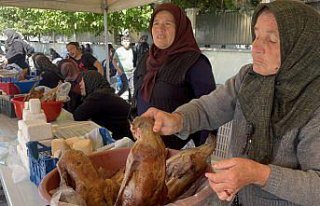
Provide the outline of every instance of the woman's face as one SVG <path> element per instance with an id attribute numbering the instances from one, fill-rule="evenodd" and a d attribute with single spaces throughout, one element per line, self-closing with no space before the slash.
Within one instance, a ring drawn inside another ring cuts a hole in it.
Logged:
<path id="1" fill-rule="evenodd" d="M 269 10 L 261 13 L 257 20 L 256 24 L 254 28 L 255 35 L 256 37 L 252 44 L 253 70 L 257 73 L 261 75 L 266 76 L 276 74 L 279 69 L 281 65 L 280 41 L 280 37 L 276 20 L 273 14 Z"/>
<path id="2" fill-rule="evenodd" d="M 153 22 L 152 29 L 152 33 L 154 44 L 160 49 L 166 49 L 170 47 L 174 41 L 176 32 L 176 26 L 174 17 L 170 12 L 166 11 L 161 11 L 156 14 L 156 15 Z"/>
<path id="3" fill-rule="evenodd" d="M 81 51 L 74 45 L 69 45 L 66 47 L 69 55 L 70 56 L 73 58 L 78 59 L 79 55 L 81 58 Z"/>

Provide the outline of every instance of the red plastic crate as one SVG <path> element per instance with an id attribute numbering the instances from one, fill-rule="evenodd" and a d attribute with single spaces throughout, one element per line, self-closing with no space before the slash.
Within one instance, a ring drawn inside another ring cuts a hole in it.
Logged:
<path id="1" fill-rule="evenodd" d="M 0 90 L 1 90 L 8 95 L 13 95 L 18 94 L 20 93 L 20 89 L 12 82 L 0 82 Z"/>

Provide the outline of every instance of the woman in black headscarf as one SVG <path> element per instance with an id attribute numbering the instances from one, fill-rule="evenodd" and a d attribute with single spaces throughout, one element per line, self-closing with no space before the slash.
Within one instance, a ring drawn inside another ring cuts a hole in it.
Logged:
<path id="1" fill-rule="evenodd" d="M 80 90 L 81 94 L 84 98 L 82 103 L 77 107 L 73 113 L 74 119 L 78 121 L 91 120 L 101 126 L 105 127 L 112 132 L 112 137 L 115 139 L 119 139 L 123 137 L 128 137 L 132 138 L 132 135 L 130 131 L 130 125 L 128 119 L 129 114 L 130 110 L 130 105 L 124 100 L 120 97 L 114 93 L 114 89 L 110 87 L 109 83 L 105 79 L 101 74 L 96 71 L 89 71 L 81 74 L 82 78 L 80 82 Z"/>
<path id="2" fill-rule="evenodd" d="M 49 58 L 42 53 L 35 53 L 32 57 L 34 64 L 35 67 L 40 74 L 41 81 L 40 79 L 39 85 L 45 86 L 51 88 L 55 88 L 61 80 L 61 83 L 64 79 L 57 67 L 56 65 L 51 62 Z"/>
<path id="3" fill-rule="evenodd" d="M 151 47 L 149 52 L 141 58 L 134 73 L 134 81 L 135 97 L 137 109 L 137 114 L 140 115 L 150 107 L 155 107 L 171 113 L 179 106 L 193 99 L 209 93 L 215 89 L 215 83 L 210 62 L 201 52 L 194 37 L 190 21 L 182 9 L 173 4 L 166 3 L 158 6 L 152 15 L 149 28 L 154 42 Z M 193 134 L 186 140 L 182 140 L 174 135 L 168 136 L 161 136 L 167 148 L 181 149 L 190 139 L 193 139 L 196 145 L 203 143 L 209 132 L 198 132 Z"/>
<path id="4" fill-rule="evenodd" d="M 237 75 L 227 81 L 225 85 L 208 95 L 180 107 L 172 114 L 165 113 L 155 109 L 150 109 L 145 115 L 153 116 L 156 120 L 154 130 L 166 134 L 179 133 L 181 137 L 201 129 L 217 128 L 227 122 L 233 120 L 231 140 L 231 153 L 234 158 L 223 160 L 215 163 L 212 169 L 218 169 L 217 173 L 206 173 L 211 187 L 221 200 L 232 200 L 237 192 L 241 205 L 277 206 L 300 205 L 319 205 L 320 199 L 320 123 L 320 40 L 320 14 L 310 7 L 302 2 L 290 0 L 278 0 L 267 4 L 262 4 L 256 8 L 251 24 L 253 37 L 252 50 L 253 63 L 243 67 Z"/>

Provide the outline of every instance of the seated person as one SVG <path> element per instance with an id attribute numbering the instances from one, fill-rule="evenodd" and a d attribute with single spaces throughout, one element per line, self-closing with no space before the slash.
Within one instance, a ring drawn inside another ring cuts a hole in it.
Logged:
<path id="1" fill-rule="evenodd" d="M 69 93 L 70 101 L 66 102 L 64 105 L 64 109 L 72 113 L 82 102 L 82 97 L 80 93 L 80 89 L 79 85 L 81 78 L 80 71 L 76 63 L 71 59 L 62 59 L 58 64 L 58 68 L 62 75 L 65 81 L 70 82 L 71 84 L 71 89 Z"/>
<path id="2" fill-rule="evenodd" d="M 35 67 L 39 73 L 41 78 L 39 85 L 45 86 L 50 88 L 54 88 L 57 87 L 57 86 L 60 81 L 62 82 L 64 79 L 60 72 L 59 71 L 56 65 L 52 63 L 48 57 L 47 57 L 42 53 L 35 53 L 32 57 L 34 64 Z"/>
<path id="3" fill-rule="evenodd" d="M 83 97 L 83 101 L 81 103 L 73 112 L 73 116 L 76 121 L 92 120 L 99 125 L 104 127 L 111 131 L 113 139 L 120 139 L 123 137 L 128 137 L 132 139 L 132 135 L 130 131 L 130 125 L 128 120 L 128 116 L 130 111 L 130 105 L 118 95 L 114 94 L 114 90 L 101 74 L 96 71 L 88 71 L 80 74 L 81 78 L 79 85 L 80 85 L 80 92 Z"/>

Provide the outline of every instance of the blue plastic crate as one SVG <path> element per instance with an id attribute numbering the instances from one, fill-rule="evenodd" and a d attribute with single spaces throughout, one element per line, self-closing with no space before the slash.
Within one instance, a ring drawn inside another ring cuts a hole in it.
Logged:
<path id="1" fill-rule="evenodd" d="M 42 144 L 37 141 L 31 141 L 27 143 L 28 153 L 30 172 L 30 180 L 38 186 L 43 178 L 47 174 L 55 168 L 58 160 L 57 158 L 52 158 L 51 155 L 51 147 L 48 147 Z"/>
<path id="2" fill-rule="evenodd" d="M 1 78 L 0 76 L 0 90 L 2 90 L 8 95 L 12 95 L 28 93 L 32 88 L 33 87 L 38 84 L 40 80 L 36 77 L 28 77 L 26 81 L 17 81 L 17 79 L 13 78 Z"/>
<path id="3" fill-rule="evenodd" d="M 17 82 L 18 80 L 18 78 L 16 77 L 0 77 L 0 82 L 6 83 L 13 82 Z"/>

